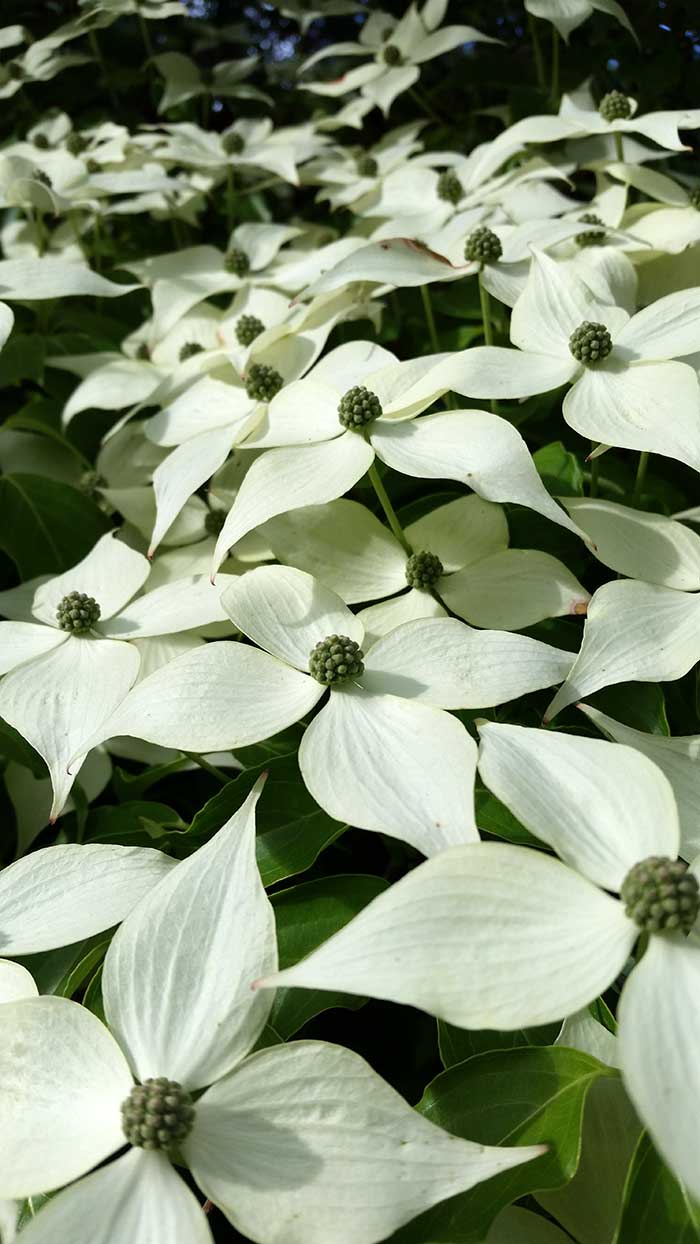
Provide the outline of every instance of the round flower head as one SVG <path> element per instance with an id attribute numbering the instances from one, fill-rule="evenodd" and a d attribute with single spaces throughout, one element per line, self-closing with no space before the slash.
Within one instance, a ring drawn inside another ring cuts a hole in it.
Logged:
<path id="1" fill-rule="evenodd" d="M 591 365 L 608 356 L 612 350 L 612 340 L 610 334 L 605 325 L 585 320 L 571 335 L 569 339 L 569 346 L 571 353 L 576 360 L 586 365 Z"/>
<path id="2" fill-rule="evenodd" d="M 268 402 L 283 388 L 284 381 L 280 373 L 270 366 L 255 363 L 248 370 L 246 380 L 246 393 L 250 399 Z"/>
<path id="3" fill-rule="evenodd" d="M 132 1146 L 149 1150 L 167 1150 L 179 1144 L 190 1133 L 194 1117 L 194 1109 L 191 1096 L 178 1082 L 159 1077 L 146 1079 L 142 1084 L 136 1084 L 121 1106 L 122 1125 L 125 1136 Z"/>
<path id="4" fill-rule="evenodd" d="M 243 250 L 234 247 L 225 254 L 224 261 L 224 268 L 230 273 L 242 278 L 247 274 L 250 268 L 250 261 L 247 255 Z"/>
<path id="5" fill-rule="evenodd" d="M 346 636 L 338 635 L 331 635 L 314 646 L 309 658 L 309 669 L 311 676 L 324 685 L 336 684 L 358 676 L 364 672 L 363 653 L 357 642 Z"/>
<path id="6" fill-rule="evenodd" d="M 244 314 L 236 322 L 235 330 L 236 338 L 241 346 L 246 347 L 250 345 L 264 330 L 265 326 L 259 318 L 253 315 Z"/>
<path id="7" fill-rule="evenodd" d="M 222 143 L 224 152 L 228 155 L 237 155 L 241 154 L 244 148 L 244 139 L 239 133 L 232 131 L 224 136 Z"/>
<path id="8" fill-rule="evenodd" d="M 496 234 L 486 226 L 480 226 L 469 234 L 465 243 L 464 254 L 466 260 L 470 262 L 492 263 L 498 260 L 502 254 L 502 246 L 500 240 Z"/>
<path id="9" fill-rule="evenodd" d="M 88 144 L 87 140 L 78 133 L 74 131 L 68 135 L 66 142 L 66 147 L 70 155 L 78 156 L 86 150 Z"/>
<path id="10" fill-rule="evenodd" d="M 632 918 L 642 930 L 655 933 L 667 930 L 680 929 L 687 932 L 692 928 L 700 910 L 700 890 L 696 876 L 688 871 L 688 865 L 681 859 L 674 860 L 661 856 L 651 856 L 635 864 L 628 873 L 620 889 L 620 896 L 625 905 L 626 914 Z"/>
<path id="11" fill-rule="evenodd" d="M 357 170 L 361 177 L 376 177 L 378 170 L 378 165 L 376 159 L 370 155 L 366 154 L 358 158 L 357 163 Z"/>
<path id="12" fill-rule="evenodd" d="M 45 150 L 49 149 L 50 145 L 48 138 L 45 133 L 39 132 L 34 136 L 33 141 L 35 147 L 41 150 Z"/>
<path id="13" fill-rule="evenodd" d="M 200 343 L 194 342 L 185 342 L 181 347 L 179 353 L 179 361 L 184 362 L 198 354 L 203 352 L 204 348 Z"/>
<path id="14" fill-rule="evenodd" d="M 401 65 L 403 61 L 403 56 L 399 48 L 395 45 L 390 43 L 386 45 L 383 51 L 383 58 L 386 64 L 393 67 Z"/>
<path id="15" fill-rule="evenodd" d="M 56 610 L 56 617 L 60 629 L 78 634 L 87 633 L 98 621 L 101 613 L 100 606 L 94 598 L 78 591 L 74 591 L 68 594 L 61 599 Z"/>
<path id="16" fill-rule="evenodd" d="M 339 422 L 348 429 L 359 429 L 382 415 L 382 406 L 377 396 L 363 385 L 357 385 L 346 392 L 339 403 L 338 410 Z"/>
<path id="17" fill-rule="evenodd" d="M 580 218 L 581 223 L 589 224 L 597 227 L 590 230 L 577 234 L 575 240 L 577 245 L 583 248 L 602 244 L 605 240 L 605 228 L 604 223 L 601 218 L 594 213 L 584 213 Z"/>
<path id="18" fill-rule="evenodd" d="M 626 120 L 630 118 L 632 109 L 629 99 L 625 94 L 617 90 L 612 90 L 605 95 L 601 101 L 599 107 L 600 116 L 607 122 L 612 122 L 616 120 Z"/>
<path id="19" fill-rule="evenodd" d="M 50 177 L 42 169 L 35 168 L 32 173 L 32 178 L 49 188 L 52 188 L 52 183 Z"/>
<path id="20" fill-rule="evenodd" d="M 411 555 L 406 562 L 406 580 L 410 587 L 418 589 L 428 590 L 434 586 L 444 573 L 443 563 L 437 555 L 427 551 L 421 551 Z"/>
<path id="21" fill-rule="evenodd" d="M 86 165 L 87 171 L 92 174 L 98 174 L 102 171 L 102 167 L 99 162 L 93 159 L 89 159 Z"/>
<path id="22" fill-rule="evenodd" d="M 461 199 L 464 193 L 463 187 L 457 175 L 451 170 L 445 170 L 439 175 L 437 185 L 437 193 L 439 198 L 446 202 L 456 205 Z"/>
<path id="23" fill-rule="evenodd" d="M 145 342 L 141 342 L 136 351 L 136 358 L 143 360 L 150 360 L 150 351 L 148 346 Z"/>

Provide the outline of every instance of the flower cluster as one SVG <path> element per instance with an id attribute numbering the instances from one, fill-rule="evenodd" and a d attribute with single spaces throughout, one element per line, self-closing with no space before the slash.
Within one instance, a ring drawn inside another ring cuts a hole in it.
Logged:
<path id="1" fill-rule="evenodd" d="M 531 111 L 476 107 L 464 65 L 509 65 L 508 22 L 494 18 L 493 33 L 448 20 L 448 0 L 413 1 L 399 17 L 353 0 L 278 1 L 245 9 L 281 54 L 215 59 L 246 27 L 218 27 L 175 0 L 79 0 L 78 14 L 50 33 L 0 28 L 0 92 L 13 122 L 0 149 L 0 373 L 8 417 L 0 428 L 0 774 L 7 818 L 0 853 L 0 1244 L 198 1244 L 244 1239 L 259 1244 L 611 1243 L 634 1238 L 641 1221 L 660 1242 L 697 1231 L 700 983 L 700 722 L 696 689 L 700 633 L 700 506 L 700 181 L 687 153 L 700 109 L 643 110 L 612 75 L 596 96 L 568 70 L 565 45 L 590 17 L 633 47 L 635 29 L 614 0 L 525 0 L 519 35 L 531 31 Z M 119 40 L 142 41 L 143 65 L 118 66 Z M 293 49 L 297 92 L 278 63 Z"/>

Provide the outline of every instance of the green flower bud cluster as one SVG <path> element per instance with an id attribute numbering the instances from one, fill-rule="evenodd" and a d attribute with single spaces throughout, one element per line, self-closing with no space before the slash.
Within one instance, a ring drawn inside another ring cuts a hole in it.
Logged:
<path id="1" fill-rule="evenodd" d="M 38 168 L 34 168 L 32 172 L 32 178 L 48 188 L 52 190 L 52 183 L 50 177 L 42 170 Z"/>
<path id="2" fill-rule="evenodd" d="M 583 248 L 591 246 L 600 245 L 604 243 L 606 234 L 604 223 L 601 218 L 594 213 L 584 213 L 580 218 L 580 223 L 584 223 L 596 226 L 596 228 L 577 234 L 575 240 L 577 245 Z"/>
<path id="3" fill-rule="evenodd" d="M 102 167 L 99 162 L 94 159 L 88 159 L 86 166 L 87 171 L 91 174 L 100 174 L 102 171 Z"/>
<path id="4" fill-rule="evenodd" d="M 612 351 L 612 340 L 610 334 L 605 325 L 594 322 L 584 321 L 571 335 L 569 339 L 569 346 L 571 353 L 576 360 L 586 365 L 592 365 L 607 357 Z"/>
<path id="5" fill-rule="evenodd" d="M 150 353 L 148 345 L 144 342 L 141 342 L 137 348 L 135 358 L 142 360 L 150 360 Z"/>
<path id="6" fill-rule="evenodd" d="M 246 314 L 241 316 L 236 322 L 235 331 L 236 337 L 239 343 L 243 347 L 248 347 L 265 329 L 265 325 L 258 317 Z"/>
<path id="7" fill-rule="evenodd" d="M 199 343 L 192 341 L 183 343 L 179 352 L 179 361 L 184 362 L 198 354 L 204 351 L 204 347 Z"/>
<path id="8" fill-rule="evenodd" d="M 497 235 L 487 226 L 479 226 L 469 234 L 465 243 L 464 254 L 467 262 L 490 263 L 496 262 L 502 256 L 502 244 Z"/>
<path id="9" fill-rule="evenodd" d="M 278 371 L 271 367 L 263 364 L 252 364 L 248 370 L 246 378 L 246 394 L 253 400 L 269 402 L 282 388 L 284 384 L 283 378 Z"/>
<path id="10" fill-rule="evenodd" d="M 34 146 L 40 150 L 48 150 L 50 146 L 49 140 L 46 134 L 39 132 L 34 136 L 33 141 Z"/>
<path id="11" fill-rule="evenodd" d="M 437 194 L 440 199 L 455 205 L 460 201 L 463 196 L 464 192 L 461 182 L 455 173 L 451 170 L 446 170 L 439 174 L 437 185 Z"/>
<path id="12" fill-rule="evenodd" d="M 422 551 L 412 554 L 407 560 L 405 570 L 406 580 L 410 587 L 422 590 L 429 590 L 435 585 L 444 573 L 444 567 L 439 557 L 428 551 Z"/>
<path id="13" fill-rule="evenodd" d="M 62 598 L 57 607 L 56 613 L 59 629 L 77 634 L 83 634 L 89 631 L 99 620 L 101 612 L 100 606 L 94 598 L 78 591 L 73 591 Z"/>
<path id="14" fill-rule="evenodd" d="M 191 1131 L 194 1118 L 194 1108 L 190 1094 L 177 1082 L 161 1077 L 148 1079 L 142 1084 L 136 1084 L 121 1106 L 123 1132 L 131 1145 L 148 1150 L 167 1150 L 180 1143 Z"/>
<path id="15" fill-rule="evenodd" d="M 700 910 L 700 888 L 694 874 L 688 871 L 688 865 L 683 861 L 657 856 L 652 856 L 634 865 L 625 878 L 620 893 L 626 912 L 642 930 L 655 933 L 677 929 L 687 931 L 692 928 Z"/>
<path id="16" fill-rule="evenodd" d="M 631 115 L 631 104 L 629 98 L 623 93 L 617 90 L 612 90 L 605 95 L 599 104 L 599 113 L 603 120 L 610 123 L 616 120 L 627 120 Z"/>
<path id="17" fill-rule="evenodd" d="M 233 274 L 242 279 L 250 271 L 250 261 L 247 255 L 243 250 L 234 247 L 224 255 L 224 266 L 227 272 Z"/>
<path id="18" fill-rule="evenodd" d="M 382 415 L 382 407 L 378 397 L 364 386 L 358 385 L 348 390 L 342 398 L 338 406 L 338 417 L 341 424 L 348 429 L 355 430 L 359 429 Z"/>
<path id="19" fill-rule="evenodd" d="M 81 135 L 74 130 L 68 136 L 66 140 L 66 148 L 69 153 L 74 156 L 78 156 L 84 152 L 88 145 L 88 141 Z"/>
<path id="20" fill-rule="evenodd" d="M 360 176 L 365 177 L 375 177 L 378 172 L 378 164 L 375 158 L 370 155 L 366 154 L 358 158 L 356 167 Z"/>
<path id="21" fill-rule="evenodd" d="M 386 64 L 393 67 L 401 65 L 404 59 L 400 50 L 396 45 L 389 43 L 383 48 L 383 58 Z"/>
<path id="22" fill-rule="evenodd" d="M 364 670 L 363 653 L 358 644 L 347 636 L 331 635 L 315 645 L 310 654 L 309 661 L 309 668 L 311 676 L 324 685 L 328 686 L 340 683 L 362 674 Z"/>
<path id="23" fill-rule="evenodd" d="M 218 536 L 223 528 L 226 515 L 224 510 L 210 510 L 206 513 L 204 521 L 205 529 L 208 534 L 214 536 Z"/>
<path id="24" fill-rule="evenodd" d="M 700 212 L 700 187 L 695 187 L 689 191 L 689 205 Z"/>
<path id="25" fill-rule="evenodd" d="M 223 137 L 222 144 L 224 152 L 228 155 L 240 155 L 244 149 L 245 143 L 242 135 L 235 131 L 231 131 Z"/>

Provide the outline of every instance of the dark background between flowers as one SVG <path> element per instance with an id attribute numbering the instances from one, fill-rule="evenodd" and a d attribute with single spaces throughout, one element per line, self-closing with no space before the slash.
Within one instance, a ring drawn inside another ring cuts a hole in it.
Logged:
<path id="1" fill-rule="evenodd" d="M 271 773 L 260 807 L 261 866 L 275 899 L 284 956 L 293 962 L 419 861 L 417 853 L 395 840 L 337 825 L 307 797 L 295 764 L 301 726 L 238 754 L 246 771 L 222 790 L 207 773 L 120 763 L 108 788 L 89 808 L 78 793 L 77 808 L 35 844 L 74 840 L 152 844 L 181 857 L 205 842 L 239 804 L 262 766 Z M 557 1060 L 549 1047 L 556 1029 L 524 1033 L 458 1033 L 409 1008 L 299 992 L 283 998 L 265 1041 L 285 1036 L 319 1037 L 355 1048 L 414 1104 L 445 1065 L 462 1065 L 469 1119 L 442 1117 L 474 1139 L 497 1140 L 488 1100 L 479 1097 L 484 1072 L 497 1072 L 515 1100 L 501 1103 L 517 1138 L 551 1141 L 552 1155 L 529 1167 L 508 1195 L 496 1180 L 438 1215 L 427 1215 L 395 1237 L 406 1244 L 473 1240 L 489 1213 L 515 1196 L 536 1209 L 530 1190 L 563 1181 L 573 1170 L 589 1070 L 584 1062 Z M 549 107 L 537 85 L 527 23 L 520 5 L 499 0 L 452 0 L 449 21 L 467 22 L 505 41 L 505 47 L 465 47 L 424 66 L 422 84 L 438 117 L 422 131 L 427 147 L 468 151 L 512 120 Z M 641 110 L 698 106 L 700 91 L 700 13 L 696 0 L 628 0 L 628 11 L 641 38 L 639 49 L 614 21 L 598 14 L 575 32 L 561 59 L 562 88 L 572 88 L 590 75 L 597 96 L 615 86 L 639 98 Z M 360 21 L 352 16 L 317 20 L 302 37 L 296 24 L 265 5 L 234 0 L 190 0 L 191 19 L 150 24 L 156 51 L 185 50 L 203 67 L 257 51 L 262 59 L 253 81 L 271 93 L 276 124 L 296 122 L 335 104 L 293 89 L 296 69 L 305 56 L 327 43 L 356 37 Z M 148 314 L 147 295 L 138 293 L 104 304 L 79 300 L 16 310 L 18 328 L 0 360 L 3 424 L 40 433 L 49 445 L 63 439 L 59 412 L 74 382 L 44 364 L 50 354 L 112 349 Z M 0 478 L 0 582 L 3 588 L 40 573 L 57 573 L 80 559 L 110 523 L 91 493 L 38 475 L 18 489 L 10 475 Z M 101 46 L 118 109 L 107 101 L 105 81 L 92 65 L 80 66 L 45 84 L 31 85 L 2 103 L 2 139 L 18 138 L 50 106 L 67 110 L 77 128 L 108 117 L 132 128 L 158 119 L 137 25 L 126 17 L 111 27 Z M 583 491 L 586 447 L 559 417 L 561 394 L 551 394 L 501 412 L 518 422 L 550 491 L 560 494 Z M 665 686 L 633 684 L 600 692 L 592 701 L 630 725 L 664 734 L 700 733 L 698 678 L 696 672 Z M 103 936 L 66 951 L 32 957 L 31 965 L 44 989 L 67 993 L 100 1009 L 99 971 L 106 944 Z M 573 537 L 528 510 L 508 508 L 513 545 L 545 549 L 562 558 L 591 591 L 608 576 Z M 145 217 L 110 218 L 104 230 L 102 265 L 119 279 L 119 261 L 174 248 L 168 224 Z M 458 349 L 477 341 L 479 313 L 473 282 L 432 288 L 442 348 Z M 418 294 L 410 289 L 388 300 L 380 339 L 402 358 L 430 351 Z M 654 457 L 642 505 L 667 514 L 697 503 L 697 477 L 679 464 Z M 282 185 L 265 193 L 274 217 L 324 220 L 343 232 L 352 219 L 314 204 L 315 190 Z M 2 23 L 22 22 L 39 38 L 78 12 L 76 4 L 3 0 Z M 456 493 L 454 485 L 427 485 L 388 473 L 385 480 L 399 512 L 414 513 Z M 485 834 L 515 842 L 534 842 L 489 792 L 477 787 L 478 821 Z M 388 125 L 375 110 L 362 132 L 344 130 L 340 140 L 369 147 L 388 128 L 416 118 L 417 106 L 407 94 L 395 102 Z M 70 443 L 92 462 L 111 415 L 88 410 L 71 424 Z M 602 490 L 620 501 L 630 491 L 633 457 L 617 450 L 601 459 Z M 42 777 L 44 763 L 16 733 L 0 721 L 0 773 L 12 759 Z M 538 625 L 529 632 L 571 650 L 579 645 L 582 619 L 562 619 Z M 232 100 L 207 105 L 207 126 L 222 129 L 239 115 L 258 115 L 260 105 Z M 539 725 L 547 692 L 498 709 L 502 720 Z M 226 244 L 224 207 L 214 194 L 201 221 L 201 237 Z M 0 864 L 15 854 L 14 811 L 2 783 Z M 549 1090 L 571 1094 L 571 1110 L 566 1130 L 558 1134 L 547 1108 Z M 336 328 L 328 347 L 372 331 L 366 322 Z M 210 1220 L 217 1242 L 242 1239 L 216 1212 Z M 698 137 L 685 136 L 691 151 L 675 163 L 698 175 Z M 199 101 L 173 109 L 169 120 L 202 119 Z M 669 1217 L 659 1218 L 654 1241 L 700 1239 L 690 1234 L 667 1236 Z M 677 1191 L 668 1174 L 659 1172 L 672 1219 Z M 571 709 L 559 722 L 569 730 L 591 731 Z M 241 193 L 238 219 L 256 218 L 253 204 Z M 518 1115 L 517 1095 L 527 1099 L 535 1124 Z M 353 495 L 374 508 L 373 494 L 360 483 Z M 584 175 L 574 187 L 578 197 L 593 192 Z M 404 0 L 386 0 L 382 7 L 400 15 Z M 543 50 L 549 56 L 549 27 L 540 23 Z M 614 1014 L 615 988 L 604 999 Z M 190 244 L 200 235 L 184 226 Z M 477 713 L 462 713 L 468 728 Z"/>

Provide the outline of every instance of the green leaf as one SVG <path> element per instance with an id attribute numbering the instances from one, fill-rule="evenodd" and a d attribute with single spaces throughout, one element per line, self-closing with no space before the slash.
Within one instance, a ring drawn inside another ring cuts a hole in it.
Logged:
<path id="1" fill-rule="evenodd" d="M 484 787 L 477 783 L 475 794 L 475 812 L 477 824 L 480 830 L 517 845 L 533 845 L 541 847 L 542 843 L 528 831 L 498 799 Z"/>
<path id="2" fill-rule="evenodd" d="M 45 762 L 34 749 L 12 726 L 0 718 L 0 755 L 29 769 L 34 776 L 39 779 L 48 779 L 48 772 Z"/>
<path id="3" fill-rule="evenodd" d="M 287 729 L 257 744 L 237 749 L 235 753 L 236 758 L 245 769 L 255 768 L 265 764 L 274 759 L 297 751 L 303 735 L 303 726 L 296 724 Z"/>
<path id="4" fill-rule="evenodd" d="M 123 802 L 138 800 L 154 785 L 165 778 L 183 769 L 188 762 L 184 755 L 160 765 L 150 766 L 138 774 L 132 774 L 119 767 L 115 767 L 113 775 L 113 783 L 115 792 L 118 799 Z"/>
<path id="5" fill-rule="evenodd" d="M 551 1045 L 555 1040 L 561 1027 L 559 1023 L 544 1025 L 540 1027 L 507 1031 L 491 1030 L 467 1030 L 458 1028 L 439 1019 L 438 1024 L 438 1039 L 441 1059 L 445 1068 L 449 1068 L 480 1054 L 497 1050 L 507 1050 L 526 1047 Z"/>
<path id="6" fill-rule="evenodd" d="M 345 925 L 375 897 L 387 888 L 387 883 L 383 878 L 365 875 L 342 875 L 316 879 L 277 893 L 270 898 L 275 911 L 280 967 L 285 968 L 298 962 Z M 301 1028 L 307 1021 L 323 1011 L 333 1007 L 359 1009 L 367 999 L 342 993 L 281 988 L 277 991 L 268 1022 L 271 1036 L 278 1040 L 286 1040 Z"/>
<path id="7" fill-rule="evenodd" d="M 46 573 L 58 573 L 74 565 L 88 553 L 95 543 L 112 526 L 107 518 L 90 499 L 68 485 L 44 477 L 27 474 L 16 474 L 0 477 L 0 546 L 15 563 L 23 580 Z"/>
<path id="8" fill-rule="evenodd" d="M 700 1244 L 700 1208 L 692 1204 L 686 1193 L 659 1157 L 648 1136 L 645 1132 L 640 1139 L 631 1162 L 625 1187 L 623 1209 L 613 1244 L 666 1244 Z"/>
<path id="9" fill-rule="evenodd" d="M 47 343 L 45 339 L 36 333 L 29 334 L 15 332 L 3 348 L 0 358 L 0 388 L 18 384 L 24 380 L 41 381 L 43 377 Z"/>
<path id="10" fill-rule="evenodd" d="M 60 982 L 54 992 L 58 995 L 68 998 L 73 997 L 98 964 L 102 963 L 111 939 L 109 938 L 93 946 L 83 954 L 79 960 Z"/>
<path id="11" fill-rule="evenodd" d="M 586 698 L 586 702 L 591 704 L 609 716 L 633 728 L 649 733 L 667 736 L 671 733 L 667 717 L 663 690 L 658 683 L 625 683 L 606 688 Z"/>
<path id="12" fill-rule="evenodd" d="M 116 805 L 99 806 L 92 809 L 88 817 L 86 839 L 91 842 L 104 842 L 136 845 L 134 838 L 162 839 L 172 832 L 181 832 L 187 829 L 187 825 L 173 808 L 156 802 L 142 801 L 132 801 Z"/>
<path id="13" fill-rule="evenodd" d="M 239 777 L 222 788 L 195 816 L 187 832 L 187 840 L 205 841 L 228 820 L 241 804 L 261 774 L 266 772 L 268 776 L 257 810 L 257 858 L 263 882 L 267 886 L 303 871 L 312 865 L 320 852 L 340 835 L 346 827 L 326 814 L 307 791 L 299 770 L 296 752 L 246 770 Z"/>
<path id="14" fill-rule="evenodd" d="M 567 449 L 560 440 L 544 446 L 533 454 L 533 460 L 546 489 L 555 496 L 576 495 L 583 495 L 583 471 L 575 455 Z"/>
<path id="15" fill-rule="evenodd" d="M 537 1190 L 560 1187 L 573 1177 L 579 1158 L 583 1112 L 587 1092 L 599 1077 L 617 1074 L 588 1055 L 563 1047 L 524 1048 L 480 1054 L 442 1073 L 427 1088 L 417 1110 L 446 1130 L 476 1142 L 493 1145 L 544 1144 L 550 1146 L 544 1155 L 482 1183 L 470 1191 L 450 1198 L 423 1214 L 391 1237 L 393 1244 L 474 1244 L 482 1240 L 497 1213 L 515 1200 Z"/>

